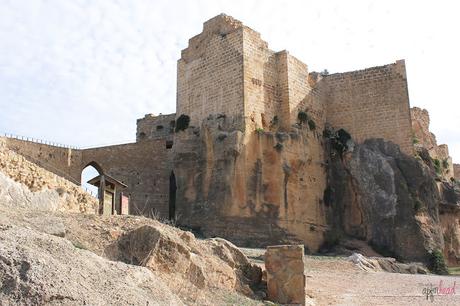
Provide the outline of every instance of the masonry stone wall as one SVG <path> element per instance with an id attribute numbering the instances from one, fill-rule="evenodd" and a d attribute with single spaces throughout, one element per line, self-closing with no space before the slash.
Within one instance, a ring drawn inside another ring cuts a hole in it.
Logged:
<path id="1" fill-rule="evenodd" d="M 171 163 L 171 149 L 165 148 L 165 140 L 160 139 L 156 140 L 147 140 L 135 143 L 103 147 L 83 150 L 81 163 L 82 167 L 95 163 L 101 168 L 103 172 L 125 183 L 129 187 L 124 191 L 130 198 L 130 213 L 141 215 L 167 217 L 169 214 L 169 180 L 172 168 Z"/>
<path id="2" fill-rule="evenodd" d="M 30 161 L 53 173 L 70 181 L 80 186 L 82 170 L 89 165 L 95 166 L 97 170 L 109 175 L 125 183 L 128 187 L 125 192 L 130 198 L 130 213 L 167 218 L 169 214 L 169 179 L 172 171 L 171 158 L 171 147 L 167 148 L 165 139 L 147 139 L 135 143 L 80 150 L 53 146 L 45 144 L 9 138 L 5 138 L 3 142 L 7 148 L 23 156 Z"/>
<path id="3" fill-rule="evenodd" d="M 148 139 L 162 139 L 172 141 L 174 133 L 175 123 L 175 114 L 160 115 L 156 116 L 152 114 L 147 114 L 142 118 L 137 120 L 136 142 L 142 141 Z"/>
<path id="4" fill-rule="evenodd" d="M 184 49 L 178 62 L 177 83 L 177 98 L 176 115 L 186 114 L 191 117 L 190 125 L 198 125 L 210 114 L 224 114 L 235 119 L 235 125 L 242 128 L 241 116 L 244 112 L 243 102 L 243 31 L 240 22 L 224 15 L 220 15 L 204 23 L 202 33 L 190 39 L 188 48 Z"/>
<path id="5" fill-rule="evenodd" d="M 20 154 L 25 157 L 30 161 L 40 166 L 45 169 L 69 180 L 74 183 L 79 185 L 81 180 L 81 171 L 80 167 L 81 151 L 73 149 L 49 145 L 36 142 L 23 140 L 12 138 L 5 138 L 5 143 L 8 148 Z"/>
<path id="6" fill-rule="evenodd" d="M 339 73 L 326 76 L 322 81 L 326 83 L 327 91 L 326 97 L 327 111 L 327 122 L 337 128 L 343 128 L 349 132 L 356 141 L 361 142 L 368 138 L 383 138 L 399 145 L 406 154 L 413 154 L 411 123 L 406 73 L 404 61 L 398 61 L 394 64 L 345 73 Z"/>

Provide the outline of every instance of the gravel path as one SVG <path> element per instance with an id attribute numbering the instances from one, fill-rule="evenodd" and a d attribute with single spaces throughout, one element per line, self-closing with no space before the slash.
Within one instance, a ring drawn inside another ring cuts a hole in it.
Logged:
<path id="1" fill-rule="evenodd" d="M 460 305 L 460 276 L 420 275 L 391 273 L 385 272 L 370 272 L 362 271 L 352 263 L 342 258 L 334 257 L 306 256 L 305 270 L 307 277 L 307 300 L 312 305 L 435 305 Z M 431 287 L 438 287 L 442 280 L 442 287 L 451 287 L 455 284 L 455 294 L 443 295 L 433 294 L 433 301 L 424 294 L 424 288 Z M 263 257 L 264 249 L 243 249 L 246 255 L 250 257 L 256 262 L 263 263 Z"/>

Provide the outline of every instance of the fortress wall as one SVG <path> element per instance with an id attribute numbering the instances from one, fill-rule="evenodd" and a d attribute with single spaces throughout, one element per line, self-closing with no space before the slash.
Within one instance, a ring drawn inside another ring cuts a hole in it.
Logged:
<path id="1" fill-rule="evenodd" d="M 275 114 L 280 118 L 279 110 L 280 103 L 279 86 L 278 55 L 268 49 L 267 43 L 262 40 L 259 33 L 247 27 L 244 27 L 243 34 L 244 39 L 243 43 L 244 61 L 244 115 L 248 124 L 252 130 L 259 128 L 268 129 L 273 121 Z"/>
<path id="2" fill-rule="evenodd" d="M 287 54 L 287 66 L 289 99 L 288 102 L 289 120 L 290 126 L 298 121 L 298 115 L 299 111 L 306 111 L 311 119 L 316 123 L 318 130 L 323 130 L 325 122 L 324 102 L 320 93 L 319 87 L 313 88 L 309 79 L 308 66 L 293 56 Z"/>
<path id="3" fill-rule="evenodd" d="M 171 161 L 172 156 L 171 149 L 166 149 L 165 144 L 165 140 L 146 140 L 141 142 L 82 150 L 82 169 L 87 165 L 94 162 L 101 168 L 103 172 L 125 183 L 128 187 L 125 191 L 130 197 L 130 214 L 140 214 L 150 216 L 155 212 L 162 217 L 168 217 L 169 211 L 169 178 L 172 170 Z"/>
<path id="4" fill-rule="evenodd" d="M 175 114 L 171 114 L 154 116 L 153 114 L 147 114 L 142 118 L 137 120 L 137 124 L 136 141 L 142 141 L 146 139 L 163 139 L 172 140 L 174 132 L 175 124 Z"/>
<path id="5" fill-rule="evenodd" d="M 400 145 L 402 151 L 408 154 L 413 154 L 411 123 L 408 92 L 404 61 L 398 61 L 394 64 L 350 72 L 327 75 L 323 80 L 327 85 L 328 90 L 326 99 L 327 107 L 327 122 L 336 128 L 345 128 L 358 143 L 368 138 L 383 138 Z"/>
<path id="6" fill-rule="evenodd" d="M 80 186 L 81 176 L 80 162 L 81 160 L 81 150 L 67 148 L 54 146 L 31 141 L 21 140 L 13 138 L 5 138 L 5 143 L 8 148 L 23 156 L 32 162 L 47 170 L 67 179 Z"/>
<path id="7" fill-rule="evenodd" d="M 202 33 L 190 39 L 188 48 L 184 49 L 178 62 L 176 115 L 186 114 L 191 117 L 191 125 L 199 125 L 208 115 L 221 113 L 227 116 L 234 117 L 239 120 L 244 112 L 243 103 L 243 31 L 241 23 L 226 15 L 220 15 L 204 23 Z M 242 121 L 237 121 L 234 125 L 242 127 Z"/>

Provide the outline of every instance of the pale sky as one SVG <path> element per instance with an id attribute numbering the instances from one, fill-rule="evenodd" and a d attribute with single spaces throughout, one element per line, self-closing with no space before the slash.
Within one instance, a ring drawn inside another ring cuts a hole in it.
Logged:
<path id="1" fill-rule="evenodd" d="M 459 6 L 455 1 L 319 1 L 243 0 L 222 1 L 84 0 L 0 0 L 0 131 L 80 146 L 115 143 L 135 140 L 135 121 L 148 113 L 175 113 L 176 83 L 176 63 L 189 38 L 201 32 L 203 22 L 220 13 L 231 15 L 260 33 L 271 49 L 277 51 L 285 49 L 308 65 L 311 71 L 327 69 L 331 72 L 342 72 L 391 63 L 398 59 L 406 59 L 411 105 L 427 108 L 431 115 L 431 130 L 437 135 L 439 144 L 447 143 L 455 162 L 460 162 L 460 103 L 459 92 L 460 53 L 459 34 L 460 27 Z"/>

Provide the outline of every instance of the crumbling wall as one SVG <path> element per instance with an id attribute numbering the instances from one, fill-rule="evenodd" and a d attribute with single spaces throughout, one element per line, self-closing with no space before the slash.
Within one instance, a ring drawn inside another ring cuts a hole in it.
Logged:
<path id="1" fill-rule="evenodd" d="M 175 114 L 160 115 L 156 116 L 152 114 L 147 114 L 142 118 L 137 120 L 136 142 L 142 141 L 148 139 L 164 139 L 170 141 L 172 141 L 174 133 L 175 123 Z"/>
<path id="2" fill-rule="evenodd" d="M 382 138 L 391 141 L 400 146 L 404 153 L 412 155 L 413 151 L 407 80 L 404 61 L 400 60 L 393 64 L 350 72 L 332 74 L 324 77 L 322 81 L 326 83 L 327 122 L 337 129 L 343 128 L 349 132 L 358 143 L 370 138 Z"/>

